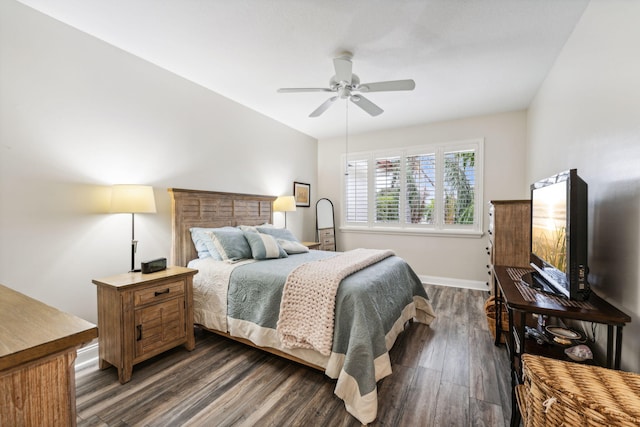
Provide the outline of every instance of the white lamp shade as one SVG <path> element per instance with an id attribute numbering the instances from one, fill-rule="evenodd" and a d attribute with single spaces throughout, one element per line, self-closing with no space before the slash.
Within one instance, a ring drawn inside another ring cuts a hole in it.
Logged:
<path id="1" fill-rule="evenodd" d="M 281 212 L 296 211 L 296 207 L 295 200 L 294 196 L 280 196 L 274 201 L 273 206 L 273 210 L 276 212 Z"/>
<path id="2" fill-rule="evenodd" d="M 115 185 L 112 187 L 111 204 L 110 212 L 114 213 L 156 213 L 156 208 L 154 195 L 152 186 L 136 185 Z"/>

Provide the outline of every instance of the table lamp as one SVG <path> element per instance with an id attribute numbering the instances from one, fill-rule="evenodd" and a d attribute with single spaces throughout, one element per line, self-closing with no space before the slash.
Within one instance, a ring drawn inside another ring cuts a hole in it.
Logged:
<path id="1" fill-rule="evenodd" d="M 284 212 L 285 218 L 285 228 L 287 228 L 286 223 L 286 213 L 289 211 L 296 211 L 296 205 L 294 196 L 280 196 L 274 201 L 273 206 L 273 212 Z"/>
<path id="2" fill-rule="evenodd" d="M 135 240 L 135 221 L 134 217 L 136 213 L 156 213 L 156 208 L 153 190 L 152 186 L 136 185 L 116 185 L 112 186 L 111 206 L 110 212 L 115 213 L 131 213 L 132 220 L 131 257 L 131 272 L 141 271 L 135 268 L 135 256 L 137 249 L 137 240 Z"/>

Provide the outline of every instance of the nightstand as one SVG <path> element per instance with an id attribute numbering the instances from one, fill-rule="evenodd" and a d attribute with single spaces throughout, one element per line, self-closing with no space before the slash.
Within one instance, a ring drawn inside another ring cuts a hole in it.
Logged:
<path id="1" fill-rule="evenodd" d="M 306 248 L 313 249 L 319 249 L 320 247 L 320 242 L 300 242 L 304 245 L 308 247 Z"/>
<path id="2" fill-rule="evenodd" d="M 143 361 L 179 345 L 183 345 L 189 352 L 195 348 L 192 301 L 193 297 L 192 282 L 197 270 L 181 267 L 170 267 L 165 270 L 148 274 L 136 272 L 126 273 L 92 281 L 97 287 L 99 351 L 99 366 L 101 370 L 113 366 L 117 368 L 120 383 L 124 384 L 131 379 L 133 365 Z"/>

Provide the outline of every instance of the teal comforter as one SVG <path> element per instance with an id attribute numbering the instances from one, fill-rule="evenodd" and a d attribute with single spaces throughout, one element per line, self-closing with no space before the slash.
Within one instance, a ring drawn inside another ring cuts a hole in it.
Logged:
<path id="1" fill-rule="evenodd" d="M 391 372 L 387 352 L 409 317 L 428 324 L 434 317 L 427 295 L 419 278 L 403 259 L 393 256 L 376 263 L 345 278 L 341 283 L 336 297 L 335 322 L 332 353 L 326 372 L 328 376 L 339 379 L 336 394 L 345 401 L 347 409 L 363 423 L 374 421 L 377 411 L 376 382 Z M 228 303 L 227 314 L 229 318 L 247 321 L 264 328 L 276 329 L 283 288 L 288 274 L 300 264 L 333 256 L 335 252 L 311 251 L 303 254 L 291 255 L 287 258 L 265 260 L 236 267 L 231 274 L 227 298 Z M 350 395 L 354 385 L 357 389 L 356 397 Z"/>

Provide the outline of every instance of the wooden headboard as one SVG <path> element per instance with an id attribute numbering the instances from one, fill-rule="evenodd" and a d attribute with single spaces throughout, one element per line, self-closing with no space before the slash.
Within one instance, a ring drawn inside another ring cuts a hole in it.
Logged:
<path id="1" fill-rule="evenodd" d="M 185 266 L 189 261 L 198 257 L 191 238 L 190 227 L 218 227 L 244 225 L 260 225 L 266 223 L 272 223 L 272 204 L 276 197 L 270 196 L 181 189 L 168 188 L 171 200 L 172 234 L 172 244 L 170 265 Z"/>

